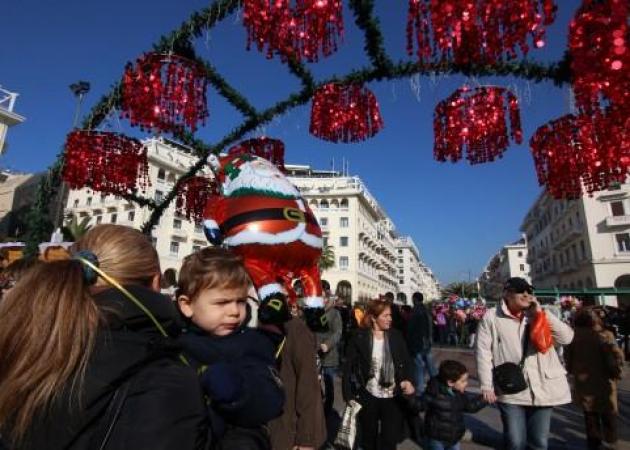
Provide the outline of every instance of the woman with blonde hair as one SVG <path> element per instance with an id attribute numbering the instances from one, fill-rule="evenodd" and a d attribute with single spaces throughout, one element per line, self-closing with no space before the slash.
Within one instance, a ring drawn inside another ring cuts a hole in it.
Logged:
<path id="1" fill-rule="evenodd" d="M 574 377 L 575 397 L 576 402 L 583 408 L 586 426 L 587 443 L 588 449 L 614 448 L 617 441 L 617 420 L 618 412 L 617 383 L 622 374 L 623 360 L 623 353 L 617 345 L 613 334 L 604 328 L 601 318 L 597 311 L 589 307 L 581 310 L 575 316 L 575 336 L 573 341 L 566 350 L 565 355 L 568 372 Z"/>
<path id="2" fill-rule="evenodd" d="M 93 228 L 72 247 L 72 259 L 40 264 L 32 268 L 15 286 L 0 305 L 0 381 L 0 432 L 5 445 L 10 448 L 35 449 L 204 449 L 207 437 L 207 426 L 202 395 L 195 373 L 180 360 L 179 351 L 172 339 L 180 330 L 174 305 L 160 294 L 160 270 L 158 256 L 147 237 L 130 228 L 116 225 L 101 225 Z"/>
<path id="3" fill-rule="evenodd" d="M 412 363 L 402 334 L 392 326 L 391 303 L 382 299 L 368 301 L 362 321 L 361 326 L 349 340 L 344 361 L 342 390 L 345 401 L 356 400 L 362 405 L 358 418 L 362 438 L 361 447 L 365 450 L 379 449 L 384 450 L 394 450 L 402 435 L 403 413 L 401 395 L 414 395 Z"/>

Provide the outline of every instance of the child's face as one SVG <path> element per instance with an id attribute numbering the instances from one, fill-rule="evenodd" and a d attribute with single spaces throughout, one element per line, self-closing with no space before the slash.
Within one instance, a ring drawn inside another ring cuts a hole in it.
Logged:
<path id="1" fill-rule="evenodd" d="M 210 334 L 217 336 L 224 336 L 229 334 L 236 330 L 246 318 L 246 307 L 248 296 L 248 287 L 233 289 L 223 288 L 203 289 L 195 299 L 189 299 L 184 296 L 180 297 L 179 302 L 180 308 L 182 312 L 186 317 L 190 318 L 193 323 Z"/>
<path id="2" fill-rule="evenodd" d="M 454 390 L 458 391 L 462 393 L 464 392 L 468 384 L 468 373 L 464 373 L 457 381 L 448 381 L 448 386 L 452 388 Z"/>

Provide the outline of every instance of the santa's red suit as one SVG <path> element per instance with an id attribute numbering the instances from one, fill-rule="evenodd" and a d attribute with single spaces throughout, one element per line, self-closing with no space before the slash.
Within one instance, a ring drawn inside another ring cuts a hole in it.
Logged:
<path id="1" fill-rule="evenodd" d="M 291 283 L 297 279 L 302 282 L 305 306 L 315 308 L 324 306 L 318 265 L 322 246 L 322 234 L 316 219 L 297 189 L 269 162 L 259 157 L 248 155 L 222 157 L 217 173 L 223 194 L 210 199 L 206 209 L 204 226 L 210 241 L 215 243 L 221 242 L 243 257 L 245 266 L 262 301 L 279 293 L 283 294 L 292 293 Z M 264 188 L 260 187 L 259 177 L 264 179 Z M 281 192 L 272 192 L 275 185 Z M 245 182 L 238 177 L 248 177 Z M 220 238 L 213 240 L 213 235 Z M 249 171 L 242 170 L 247 167 Z"/>

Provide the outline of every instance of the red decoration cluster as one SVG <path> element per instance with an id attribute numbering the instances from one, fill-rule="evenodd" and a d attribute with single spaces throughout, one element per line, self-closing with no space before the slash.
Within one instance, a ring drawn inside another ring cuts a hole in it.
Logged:
<path id="1" fill-rule="evenodd" d="M 265 51 L 269 59 L 277 52 L 285 59 L 290 56 L 299 60 L 304 58 L 310 62 L 316 62 L 320 56 L 326 57 L 337 50 L 337 41 L 343 38 L 342 0 L 243 0 L 243 22 L 247 30 L 247 50 L 254 43 L 259 51 Z"/>
<path id="2" fill-rule="evenodd" d="M 553 0 L 409 0 L 407 27 L 407 50 L 409 55 L 413 55 L 415 36 L 416 53 L 420 63 L 432 63 L 450 60 L 458 64 L 469 64 L 473 63 L 492 64 L 503 59 L 504 55 L 510 58 L 516 58 L 518 48 L 525 56 L 529 50 L 528 35 L 536 48 L 544 46 L 545 27 L 554 21 L 556 8 Z"/>
<path id="3" fill-rule="evenodd" d="M 320 138 L 328 141 L 345 143 L 362 141 L 373 136 L 383 128 L 383 123 L 377 99 L 370 90 L 359 84 L 342 85 L 337 83 L 330 83 L 323 86 L 316 91 L 313 97 L 310 126 L 310 133 Z"/>
<path id="4" fill-rule="evenodd" d="M 133 126 L 140 126 L 141 129 L 156 130 L 163 132 L 180 132 L 186 129 L 195 132 L 199 122 L 204 124 L 208 114 L 206 95 L 208 81 L 202 67 L 195 62 L 179 56 L 154 53 L 148 53 L 139 58 L 134 65 L 130 63 L 126 66 L 122 82 L 122 104 L 123 116 L 128 118 Z"/>
<path id="5" fill-rule="evenodd" d="M 282 171 L 285 172 L 284 159 L 284 154 L 285 148 L 284 144 L 281 140 L 264 137 L 242 141 L 228 150 L 228 155 L 246 154 L 258 156 L 269 161 Z"/>
<path id="6" fill-rule="evenodd" d="M 203 219 L 204 210 L 208 199 L 213 192 L 213 185 L 210 179 L 200 176 L 188 178 L 181 183 L 177 193 L 176 204 L 176 209 L 177 213 L 185 215 L 188 220 L 192 220 L 196 223 L 201 223 Z"/>
<path id="7" fill-rule="evenodd" d="M 630 53 L 628 19 L 630 12 L 630 3 L 626 0 L 585 0 L 570 25 L 569 36 L 569 49 L 571 56 L 571 68 L 573 75 L 573 87 L 576 98 L 576 103 L 580 111 L 590 115 L 600 109 L 600 101 L 604 98 L 612 105 L 630 111 Z"/>
<path id="8" fill-rule="evenodd" d="M 465 85 L 436 106 L 434 117 L 434 158 L 438 161 L 444 162 L 448 160 L 455 162 L 461 159 L 465 149 L 467 160 L 472 164 L 483 163 L 501 158 L 509 143 L 506 115 L 506 108 L 508 112 L 510 125 L 510 136 L 517 143 L 522 143 L 522 134 L 518 101 L 510 91 L 500 87 L 482 87 L 471 90 Z"/>
<path id="9" fill-rule="evenodd" d="M 148 183 L 148 165 L 146 149 L 139 140 L 127 137 L 118 133 L 85 131 L 72 131 L 67 137 L 64 160 L 63 179 L 73 190 L 87 187 L 100 192 L 120 195 L 137 191 L 137 181 L 142 183 L 144 189 Z"/>
<path id="10" fill-rule="evenodd" d="M 573 199 L 582 196 L 585 190 L 589 195 L 596 191 L 607 189 L 613 183 L 624 183 L 628 175 L 630 167 L 630 118 L 619 109 L 614 112 L 624 117 L 609 117 L 602 115 L 591 117 L 583 115 L 566 115 L 539 128 L 530 141 L 538 178 L 540 185 L 545 185 L 549 194 L 555 198 Z"/>

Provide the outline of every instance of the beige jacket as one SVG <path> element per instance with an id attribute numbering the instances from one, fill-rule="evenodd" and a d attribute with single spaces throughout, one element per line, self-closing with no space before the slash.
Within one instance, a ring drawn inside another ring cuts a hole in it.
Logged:
<path id="1" fill-rule="evenodd" d="M 508 362 L 519 363 L 522 356 L 523 335 L 527 319 L 520 320 L 510 314 L 505 303 L 501 302 L 501 306 L 489 310 L 479 324 L 477 336 L 476 358 L 478 374 L 482 390 L 494 390 L 492 371 L 493 367 Z M 530 344 L 524 367 L 524 374 L 529 388 L 517 394 L 499 396 L 498 401 L 504 403 L 531 406 L 550 406 L 571 403 L 571 394 L 566 375 L 566 371 L 560 361 L 556 351 L 553 347 L 545 353 L 536 352 Z M 574 333 L 570 327 L 551 314 L 546 313 L 551 329 L 555 345 L 567 345 L 571 343 Z"/>

